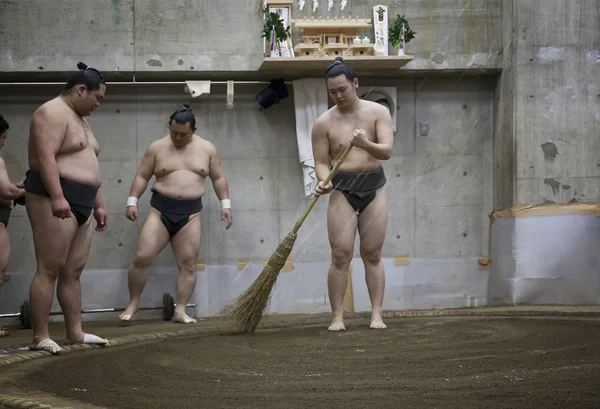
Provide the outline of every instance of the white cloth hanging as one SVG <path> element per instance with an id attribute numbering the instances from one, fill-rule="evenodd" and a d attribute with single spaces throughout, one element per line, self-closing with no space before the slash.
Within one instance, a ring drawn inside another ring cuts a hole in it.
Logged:
<path id="1" fill-rule="evenodd" d="M 299 159 L 302 164 L 303 168 L 304 192 L 307 197 L 311 195 L 316 187 L 318 180 L 316 175 L 312 147 L 312 128 L 317 118 L 328 110 L 328 96 L 325 81 L 320 78 L 307 78 L 293 81 L 293 90 L 295 110 L 297 140 L 299 155 Z"/>
<path id="2" fill-rule="evenodd" d="M 192 96 L 194 99 L 204 94 L 210 94 L 211 88 L 211 81 L 185 81 L 187 90 Z"/>

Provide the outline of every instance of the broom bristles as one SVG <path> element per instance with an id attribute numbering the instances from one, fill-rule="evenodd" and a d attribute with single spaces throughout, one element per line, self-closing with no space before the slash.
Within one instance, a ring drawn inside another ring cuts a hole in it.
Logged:
<path id="1" fill-rule="evenodd" d="M 292 251 L 297 235 L 291 231 L 279 245 L 276 250 L 268 261 L 261 273 L 248 289 L 233 302 L 224 308 L 220 315 L 229 317 L 230 321 L 229 325 L 222 328 L 222 332 L 230 332 L 234 333 L 247 332 L 253 332 L 257 327 L 260 321 L 270 299 L 273 288 L 277 280 L 279 274 Z"/>

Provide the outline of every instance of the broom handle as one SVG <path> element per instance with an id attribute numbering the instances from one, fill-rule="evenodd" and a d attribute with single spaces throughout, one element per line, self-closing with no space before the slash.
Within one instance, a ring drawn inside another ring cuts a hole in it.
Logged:
<path id="1" fill-rule="evenodd" d="M 330 182 L 337 172 L 342 163 L 346 158 L 353 146 L 352 144 L 349 144 L 347 148 L 343 152 L 335 164 L 333 168 L 327 177 L 322 183 L 325 187 Z M 316 203 L 320 196 L 315 194 L 311 200 L 308 206 L 294 227 L 292 231 L 294 234 L 298 231 L 308 215 Z"/>

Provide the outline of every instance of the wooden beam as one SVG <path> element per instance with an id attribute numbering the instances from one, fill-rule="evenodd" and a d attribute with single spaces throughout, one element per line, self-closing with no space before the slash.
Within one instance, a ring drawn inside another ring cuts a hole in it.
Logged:
<path id="1" fill-rule="evenodd" d="M 263 62 L 258 71 L 302 71 L 313 72 L 320 75 L 332 64 L 336 56 L 329 56 L 325 57 L 265 57 Z M 345 62 L 349 64 L 354 70 L 382 70 L 399 69 L 414 59 L 414 56 L 408 55 L 402 56 L 343 56 Z"/>

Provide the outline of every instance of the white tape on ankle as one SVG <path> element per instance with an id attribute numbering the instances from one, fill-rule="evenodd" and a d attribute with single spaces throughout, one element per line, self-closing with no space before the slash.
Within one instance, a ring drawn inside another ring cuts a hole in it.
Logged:
<path id="1" fill-rule="evenodd" d="M 221 199 L 222 209 L 231 208 L 231 203 L 230 199 L 223 199 L 222 201 Z"/>
<path id="2" fill-rule="evenodd" d="M 127 199 L 127 207 L 133 206 L 135 207 L 137 206 L 138 198 L 131 196 L 130 195 Z"/>

